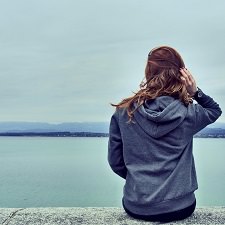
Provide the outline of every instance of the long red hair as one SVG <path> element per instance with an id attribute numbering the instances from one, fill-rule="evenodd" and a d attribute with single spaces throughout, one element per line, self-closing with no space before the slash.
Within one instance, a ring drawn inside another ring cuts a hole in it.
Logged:
<path id="1" fill-rule="evenodd" d="M 154 99 L 160 96 L 171 96 L 182 101 L 186 105 L 192 102 L 192 98 L 189 95 L 181 79 L 180 69 L 185 67 L 184 61 L 178 52 L 174 49 L 170 47 L 166 46 L 162 46 L 152 49 L 148 55 L 147 64 L 145 70 L 145 78 L 140 85 L 140 90 L 132 96 L 124 99 L 118 104 L 111 104 L 118 108 L 126 108 L 129 117 L 129 121 L 131 121 L 135 110 L 143 104 L 145 100 Z M 134 107 L 134 103 L 138 103 L 136 107 Z"/>

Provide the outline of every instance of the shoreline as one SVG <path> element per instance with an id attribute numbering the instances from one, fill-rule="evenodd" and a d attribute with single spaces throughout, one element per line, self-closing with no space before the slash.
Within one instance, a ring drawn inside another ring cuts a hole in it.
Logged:
<path id="1" fill-rule="evenodd" d="M 0 133 L 0 137 L 108 137 L 109 135 L 108 133 L 104 133 L 86 132 L 7 132 L 9 133 L 5 132 L 7 133 Z"/>
<path id="2" fill-rule="evenodd" d="M 109 137 L 109 133 L 91 132 L 67 132 L 61 131 L 63 132 L 6 132 L 0 133 L 0 137 Z M 225 138 L 225 134 L 198 134 L 194 135 L 194 138 L 211 138 L 215 139 L 220 138 Z"/>

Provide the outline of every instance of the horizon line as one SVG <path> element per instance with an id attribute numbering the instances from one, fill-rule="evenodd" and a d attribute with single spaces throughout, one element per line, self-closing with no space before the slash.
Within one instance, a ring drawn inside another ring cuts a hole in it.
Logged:
<path id="1" fill-rule="evenodd" d="M 58 125 L 56 124 L 69 123 L 109 123 L 109 121 L 71 121 L 57 122 L 53 122 L 37 121 L 0 121 L 0 123 L 44 123 Z"/>

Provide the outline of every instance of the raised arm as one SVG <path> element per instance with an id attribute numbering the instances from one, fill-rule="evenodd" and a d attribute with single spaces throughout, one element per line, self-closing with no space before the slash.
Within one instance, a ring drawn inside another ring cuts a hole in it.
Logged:
<path id="1" fill-rule="evenodd" d="M 195 134 L 208 125 L 214 122 L 219 118 L 222 113 L 222 111 L 218 103 L 217 103 L 209 96 L 203 93 L 201 89 L 197 88 L 196 83 L 193 77 L 190 72 L 186 69 L 180 69 L 182 76 L 181 78 L 186 86 L 188 93 L 196 100 L 198 104 L 193 104 L 191 108 L 192 110 L 192 114 L 194 118 L 195 123 L 193 127 L 193 133 Z"/>

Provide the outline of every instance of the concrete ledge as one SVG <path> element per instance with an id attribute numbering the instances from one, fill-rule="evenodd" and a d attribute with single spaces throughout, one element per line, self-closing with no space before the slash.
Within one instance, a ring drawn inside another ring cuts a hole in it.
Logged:
<path id="1" fill-rule="evenodd" d="M 108 225 L 131 225 L 158 224 L 160 223 L 155 223 L 136 220 L 130 217 L 126 214 L 122 208 L 113 208 L 108 207 L 106 208 L 102 208 L 98 207 L 94 208 L 89 207 L 85 208 L 73 207 L 75 208 L 0 208 L 0 224 L 5 225 L 76 225 L 80 224 L 101 225 L 101 224 Z M 209 208 L 197 208 L 192 216 L 182 221 L 171 223 L 166 223 L 169 224 L 225 224 L 225 207 L 211 207 Z"/>

